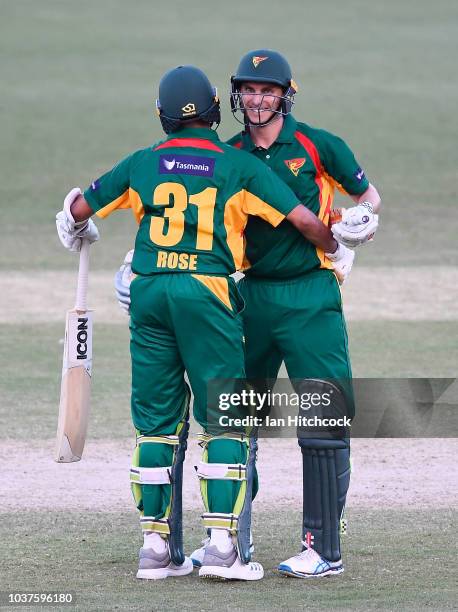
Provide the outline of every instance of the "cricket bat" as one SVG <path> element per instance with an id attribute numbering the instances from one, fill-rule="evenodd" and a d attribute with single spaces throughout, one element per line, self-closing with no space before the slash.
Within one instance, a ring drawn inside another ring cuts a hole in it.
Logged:
<path id="1" fill-rule="evenodd" d="M 81 460 L 85 442 L 89 414 L 92 365 L 92 311 L 87 309 L 87 292 L 90 242 L 83 239 L 80 254 L 75 308 L 67 312 L 65 334 L 61 388 L 57 435 L 54 460 L 62 464 Z"/>

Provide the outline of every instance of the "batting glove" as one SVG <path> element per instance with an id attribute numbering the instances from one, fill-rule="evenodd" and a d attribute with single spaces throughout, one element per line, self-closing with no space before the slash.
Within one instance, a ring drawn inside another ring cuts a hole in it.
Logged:
<path id="1" fill-rule="evenodd" d="M 119 305 L 124 312 L 130 317 L 130 306 L 131 302 L 130 297 L 130 285 L 132 278 L 132 270 L 131 266 L 134 250 L 130 250 L 126 255 L 123 263 L 115 275 L 114 283 L 115 287 L 116 295 Z"/>
<path id="2" fill-rule="evenodd" d="M 67 195 L 64 201 L 64 205 L 63 210 L 56 215 L 56 225 L 59 238 L 64 247 L 73 252 L 81 251 L 81 244 L 83 239 L 87 239 L 91 243 L 99 240 L 99 232 L 94 222 L 90 219 L 79 222 L 75 221 L 71 213 L 71 206 L 76 199 L 82 193 L 80 188 L 73 188 Z"/>
<path id="3" fill-rule="evenodd" d="M 334 253 L 325 253 L 326 257 L 333 263 L 333 268 L 340 285 L 343 285 L 349 274 L 352 268 L 355 255 L 354 251 L 339 243 L 337 249 Z"/>
<path id="4" fill-rule="evenodd" d="M 332 226 L 331 230 L 335 239 L 341 244 L 348 247 L 353 248 L 361 245 L 372 240 L 378 226 L 378 215 L 373 213 L 373 208 L 371 202 L 363 202 L 363 203 L 342 211 L 342 220 Z"/>

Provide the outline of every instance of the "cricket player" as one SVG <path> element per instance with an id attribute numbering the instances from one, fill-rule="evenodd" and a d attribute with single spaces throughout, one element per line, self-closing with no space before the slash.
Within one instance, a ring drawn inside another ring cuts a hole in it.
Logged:
<path id="1" fill-rule="evenodd" d="M 95 213 L 102 219 L 116 210 L 131 209 L 139 225 L 132 264 L 131 300 L 132 418 L 138 435 L 131 473 L 132 487 L 144 535 L 137 578 L 156 579 L 189 574 L 193 568 L 191 560 L 183 554 L 181 503 L 182 467 L 186 446 L 190 392 L 183 377 L 186 370 L 194 396 L 193 414 L 204 430 L 199 440 L 204 450 L 198 469 L 205 511 L 202 519 L 211 533 L 198 574 L 203 577 L 249 580 L 259 580 L 263 575 L 263 566 L 250 560 L 249 538 L 256 441 L 245 429 L 230 428 L 222 433 L 215 428 L 211 417 L 214 398 L 206 393 L 209 380 L 245 378 L 242 314 L 243 302 L 235 282 L 228 276 L 241 267 L 244 256 L 244 230 L 251 214 L 276 227 L 285 220 L 323 252 L 332 253 L 343 270 L 351 266 L 353 253 L 336 242 L 327 226 L 300 202 L 299 198 L 264 164 L 254 156 L 221 142 L 212 126 L 221 122 L 218 95 L 203 72 L 192 66 L 180 66 L 166 73 L 160 82 L 157 108 L 166 139 L 129 155 L 98 179 L 83 193 L 76 187 L 65 197 L 64 208 L 57 216 L 58 235 L 66 248 L 79 250 L 82 238 L 97 240 L 98 232 L 90 217 Z"/>
<path id="2" fill-rule="evenodd" d="M 333 258 L 302 237 L 292 225 L 283 222 L 274 227 L 259 218 L 250 218 L 245 231 L 247 244 L 244 265 L 245 276 L 238 285 L 246 304 L 243 317 L 246 342 L 246 371 L 249 379 L 276 379 L 283 360 L 290 379 L 315 379 L 316 391 L 322 393 L 332 389 L 334 381 L 351 380 L 351 369 L 340 292 L 332 267 Z M 339 242 L 353 248 L 371 240 L 377 228 L 380 197 L 345 142 L 331 133 L 297 121 L 291 113 L 297 86 L 293 81 L 290 66 L 281 53 L 268 49 L 258 49 L 244 55 L 231 82 L 231 110 L 245 128 L 230 140 L 229 144 L 260 160 L 287 184 L 301 201 L 325 223 L 329 223 L 335 188 L 351 198 L 351 207 L 344 211 L 341 222 L 333 225 L 332 232 Z M 303 506 L 302 551 L 278 565 L 279 572 L 298 577 L 336 575 L 343 571 L 340 544 L 340 529 L 350 477 L 350 450 L 348 437 L 314 437 L 309 434 L 298 440 L 303 456 Z"/>
<path id="3" fill-rule="evenodd" d="M 244 263 L 245 276 L 238 285 L 245 301 L 243 317 L 246 346 L 246 370 L 248 379 L 275 381 L 283 360 L 290 378 L 296 380 L 310 379 L 306 388 L 321 394 L 335 391 L 336 383 L 341 385 L 349 416 L 353 416 L 350 361 L 340 293 L 333 270 L 332 257 L 308 242 L 289 224 L 281 223 L 274 228 L 258 218 L 250 218 L 245 231 L 247 244 Z M 328 132 L 296 121 L 291 112 L 297 90 L 288 61 L 279 53 L 269 49 L 258 49 L 244 55 L 231 82 L 231 108 L 234 115 L 244 126 L 244 130 L 228 141 L 232 146 L 248 152 L 271 168 L 295 193 L 299 199 L 325 223 L 329 224 L 335 188 L 351 198 L 356 205 L 345 210 L 341 222 L 333 225 L 332 232 L 339 242 L 350 247 L 356 247 L 372 239 L 378 225 L 379 195 L 343 140 Z M 350 457 L 349 438 L 344 434 L 327 436 L 308 431 L 298 440 L 303 456 L 303 507 L 302 552 L 279 564 L 278 570 L 287 575 L 303 578 L 336 575 L 343 572 L 340 545 L 340 533 L 345 524 L 343 514 L 350 475 Z M 198 567 L 204 555 L 207 539 L 202 547 L 191 554 L 193 561 Z"/>

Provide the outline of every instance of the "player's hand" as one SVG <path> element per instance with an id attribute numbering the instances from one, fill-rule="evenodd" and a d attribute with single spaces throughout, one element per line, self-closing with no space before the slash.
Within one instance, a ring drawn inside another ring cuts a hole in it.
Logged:
<path id="1" fill-rule="evenodd" d="M 130 285 L 132 277 L 132 271 L 131 266 L 134 250 L 130 250 L 126 255 L 123 263 L 117 272 L 116 272 L 114 281 L 117 300 L 122 310 L 128 315 L 130 315 Z"/>
<path id="2" fill-rule="evenodd" d="M 338 223 L 332 225 L 331 230 L 335 239 L 342 245 L 353 248 L 363 244 L 372 240 L 378 226 L 378 215 L 373 213 L 373 208 L 370 202 L 363 202 L 363 203 L 342 211 L 342 220 Z"/>
<path id="3" fill-rule="evenodd" d="M 352 268 L 355 255 L 354 251 L 339 243 L 335 253 L 325 253 L 326 256 L 333 264 L 334 271 L 336 275 L 340 285 L 343 285 L 349 274 Z"/>
<path id="4" fill-rule="evenodd" d="M 72 251 L 80 251 L 82 240 L 87 239 L 91 243 L 99 240 L 99 232 L 94 222 L 90 219 L 80 222 L 76 222 L 73 217 L 70 209 L 72 204 L 82 192 L 79 188 L 73 188 L 67 195 L 64 201 L 64 205 L 63 210 L 56 215 L 56 225 L 59 238 L 64 247 Z"/>

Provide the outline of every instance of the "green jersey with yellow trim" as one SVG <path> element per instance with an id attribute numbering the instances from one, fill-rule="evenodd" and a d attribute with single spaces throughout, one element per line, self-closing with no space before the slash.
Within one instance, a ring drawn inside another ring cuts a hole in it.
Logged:
<path id="1" fill-rule="evenodd" d="M 135 273 L 145 275 L 164 272 L 188 272 L 211 275 L 228 275 L 241 268 L 244 255 L 244 230 L 250 214 L 257 216 L 273 226 L 279 225 L 299 202 L 293 192 L 267 167 L 254 157 L 221 142 L 214 130 L 203 128 L 186 128 L 173 133 L 163 141 L 133 153 L 121 161 L 111 170 L 93 182 L 83 194 L 90 207 L 101 217 L 105 217 L 115 210 L 130 208 L 139 224 L 132 267 Z"/>
<path id="2" fill-rule="evenodd" d="M 267 150 L 255 145 L 248 132 L 240 133 L 229 140 L 228 144 L 251 153 L 253 157 L 260 159 L 276 173 L 294 192 L 300 201 L 319 217 L 324 223 L 328 224 L 335 188 L 348 195 L 360 195 L 368 188 L 369 183 L 352 152 L 343 140 L 326 131 L 313 128 L 303 123 L 298 123 L 291 115 L 287 115 L 278 138 Z M 320 268 L 332 268 L 331 264 L 322 251 L 306 240 L 291 224 L 282 222 L 275 228 L 270 226 L 261 219 L 250 218 L 245 231 L 247 243 L 244 269 L 248 275 L 273 278 L 292 278 Z"/>

